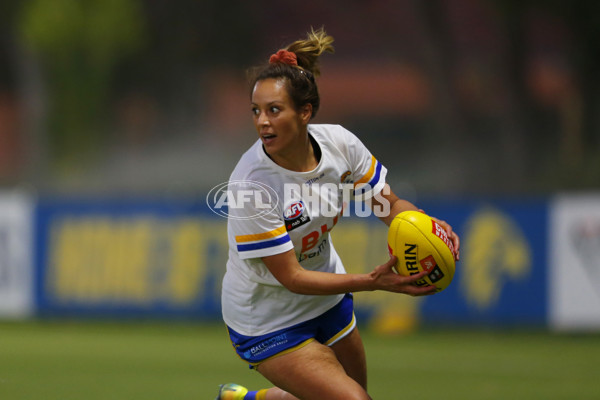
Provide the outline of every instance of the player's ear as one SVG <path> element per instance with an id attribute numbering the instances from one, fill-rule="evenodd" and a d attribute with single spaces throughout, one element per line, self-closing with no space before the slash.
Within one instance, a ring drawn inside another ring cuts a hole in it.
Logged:
<path id="1" fill-rule="evenodd" d="M 304 124 L 308 124 L 312 116 L 312 113 L 313 109 L 312 104 L 308 103 L 301 107 L 299 114 L 301 119 Z"/>

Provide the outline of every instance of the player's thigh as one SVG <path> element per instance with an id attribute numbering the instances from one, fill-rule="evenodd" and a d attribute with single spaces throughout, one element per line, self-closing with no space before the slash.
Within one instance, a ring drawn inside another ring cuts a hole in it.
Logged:
<path id="1" fill-rule="evenodd" d="M 366 400 L 371 399 L 361 385 L 347 375 L 332 349 L 315 341 L 295 351 L 269 359 L 258 366 L 257 370 L 276 386 L 290 393 L 303 400 Z"/>
<path id="2" fill-rule="evenodd" d="M 331 347 L 339 361 L 348 375 L 362 386 L 366 391 L 367 387 L 367 374 L 366 357 L 364 347 L 358 328 L 355 327 L 348 335 L 331 346 Z"/>

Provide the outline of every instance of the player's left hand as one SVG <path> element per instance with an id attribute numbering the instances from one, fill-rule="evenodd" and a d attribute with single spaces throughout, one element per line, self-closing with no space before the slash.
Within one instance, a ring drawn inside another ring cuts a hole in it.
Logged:
<path id="1" fill-rule="evenodd" d="M 443 227 L 447 234 L 449 239 L 453 241 L 452 242 L 454 247 L 454 257 L 457 262 L 460 258 L 460 239 L 458 235 L 453 231 L 452 226 L 445 221 L 439 219 L 434 217 L 432 217 L 435 221 Z M 425 213 L 423 209 L 419 209 L 420 212 Z"/>
<path id="2" fill-rule="evenodd" d="M 448 236 L 452 241 L 454 248 L 454 256 L 456 261 L 459 261 L 460 255 L 460 239 L 458 235 L 454 232 L 450 224 L 449 224 L 445 221 L 434 218 L 438 224 L 439 224 L 443 227 L 446 232 Z"/>

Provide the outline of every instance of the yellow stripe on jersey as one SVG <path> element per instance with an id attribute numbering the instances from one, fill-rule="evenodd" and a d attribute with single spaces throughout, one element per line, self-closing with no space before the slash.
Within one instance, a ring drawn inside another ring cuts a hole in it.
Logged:
<path id="1" fill-rule="evenodd" d="M 357 184 L 367 183 L 370 181 L 373 176 L 375 172 L 375 168 L 377 163 L 377 161 L 374 156 L 371 156 L 371 163 L 369 171 L 359 180 L 355 182 L 354 186 L 359 185 Z"/>
<path id="2" fill-rule="evenodd" d="M 260 233 L 256 234 L 240 235 L 235 236 L 236 243 L 242 243 L 262 240 L 266 239 L 270 239 L 278 236 L 287 232 L 285 225 L 278 228 L 268 232 Z"/>

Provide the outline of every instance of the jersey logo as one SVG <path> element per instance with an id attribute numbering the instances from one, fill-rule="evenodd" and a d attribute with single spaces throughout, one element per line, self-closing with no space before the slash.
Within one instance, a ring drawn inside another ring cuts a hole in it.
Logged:
<path id="1" fill-rule="evenodd" d="M 348 170 L 342 174 L 340 178 L 340 182 L 343 183 L 352 183 L 352 180 L 350 179 L 349 178 L 351 174 L 351 171 Z"/>
<path id="2" fill-rule="evenodd" d="M 305 212 L 306 208 L 304 204 L 301 200 L 293 201 L 293 202 L 285 208 L 283 215 L 287 231 L 290 231 L 309 222 L 311 218 Z"/>
<path id="3" fill-rule="evenodd" d="M 305 208 L 305 207 L 302 201 L 297 201 L 289 205 L 284 212 L 284 219 L 287 221 L 295 219 L 299 217 L 303 212 Z"/>

